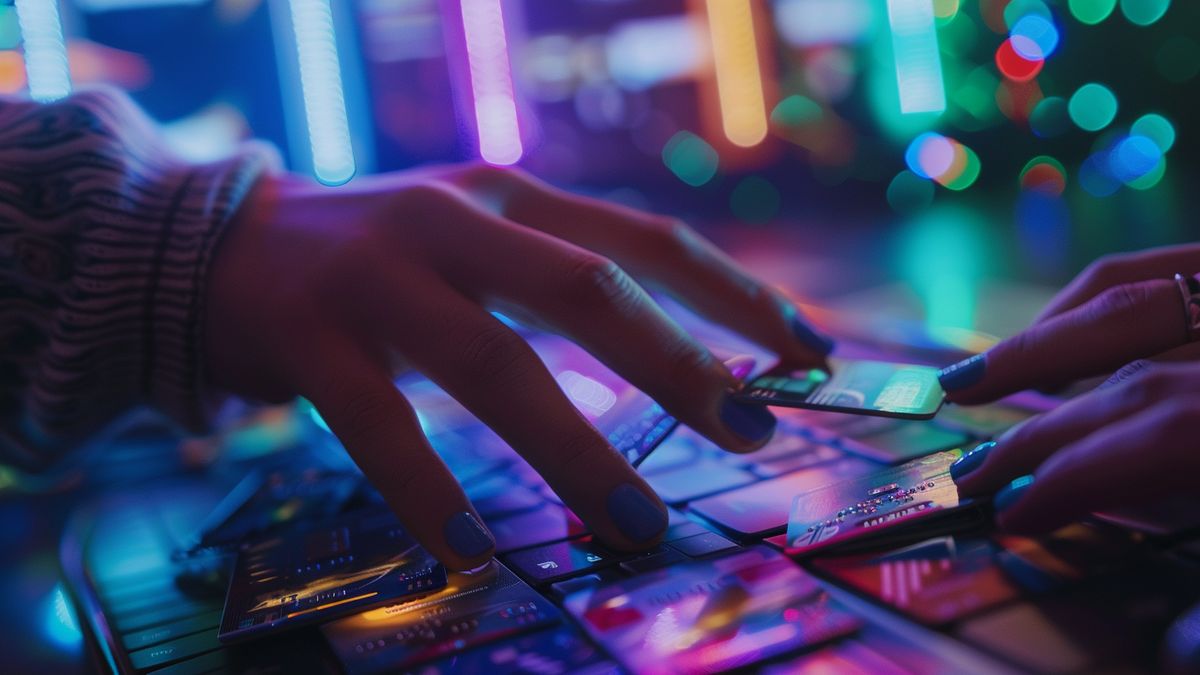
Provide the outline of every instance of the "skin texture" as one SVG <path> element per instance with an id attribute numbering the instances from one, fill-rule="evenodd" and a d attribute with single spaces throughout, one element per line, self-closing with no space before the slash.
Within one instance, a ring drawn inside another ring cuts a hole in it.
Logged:
<path id="1" fill-rule="evenodd" d="M 996 515 L 998 526 L 1014 532 L 1035 533 L 1050 531 L 1098 510 L 1139 503 L 1174 492 L 1192 491 L 1200 460 L 1196 447 L 1200 421 L 1200 343 L 1185 343 L 1183 306 L 1173 273 L 1191 274 L 1200 270 L 1200 246 L 1187 244 L 1098 260 L 1056 296 L 1028 330 L 1001 343 L 986 354 L 984 374 L 978 382 L 949 396 L 956 403 L 985 403 L 1026 388 L 1059 386 L 1079 378 L 1115 373 L 1103 385 L 1009 431 L 990 448 L 979 467 L 955 479 L 964 496 L 993 494 L 1020 477 L 1033 474 L 1033 482 Z"/>
<path id="2" fill-rule="evenodd" d="M 705 317 L 734 328 L 791 363 L 822 365 L 824 354 L 800 341 L 793 331 L 796 309 L 679 221 L 568 194 L 516 171 L 473 165 L 364 178 L 335 191 L 285 176 L 263 181 L 239 214 L 215 258 L 207 300 L 206 353 L 208 375 L 214 387 L 251 399 L 278 403 L 299 395 L 311 401 L 409 531 L 450 569 L 470 569 L 488 560 L 492 547 L 464 556 L 447 528 L 465 513 L 480 519 L 456 481 L 424 437 L 412 408 L 392 384 L 398 372 L 412 367 L 435 381 L 520 452 L 600 539 L 621 550 L 648 548 L 658 539 L 633 540 L 612 513 L 665 517 L 665 507 L 644 481 L 569 402 L 533 349 L 487 310 L 497 310 L 572 338 L 684 422 L 731 452 L 750 452 L 769 439 L 771 418 L 753 439 L 730 428 L 723 419 L 727 393 L 741 385 L 728 369 L 659 309 L 642 286 L 664 290 Z M 613 507 L 616 493 L 627 508 Z"/>

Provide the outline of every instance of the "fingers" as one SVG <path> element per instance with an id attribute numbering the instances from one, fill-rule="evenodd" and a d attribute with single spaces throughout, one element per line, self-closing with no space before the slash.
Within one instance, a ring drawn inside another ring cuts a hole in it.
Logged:
<path id="1" fill-rule="evenodd" d="M 1194 489 L 1195 477 L 1200 465 L 1200 456 L 1194 451 L 1195 423 L 1200 417 L 1200 405 L 1193 401 L 1171 402 L 1146 409 L 1119 422 L 1108 426 L 1064 448 L 1030 476 L 1019 479 L 998 493 L 993 501 L 998 526 L 1008 531 L 1030 534 L 1048 532 L 1097 511 L 1142 503 L 1166 495 Z"/>
<path id="2" fill-rule="evenodd" d="M 834 346 L 832 341 L 807 323 L 798 310 L 778 293 L 749 276 L 730 257 L 682 222 L 562 191 L 521 172 L 480 165 L 447 177 L 470 191 L 504 217 L 610 258 L 641 282 L 658 287 L 704 317 L 728 327 L 778 354 L 785 361 L 798 365 L 821 365 Z"/>
<path id="3" fill-rule="evenodd" d="M 1143 370 L 1141 376 L 1073 399 L 1051 411 L 1030 419 L 1006 433 L 995 442 L 983 444 L 954 464 L 951 473 L 962 495 L 969 496 L 992 493 L 1018 477 L 1031 473 L 1056 452 L 1096 431 L 1140 412 L 1157 401 L 1170 400 L 1174 395 L 1184 393 L 1179 378 L 1169 378 L 1164 372 L 1148 373 Z"/>
<path id="4" fill-rule="evenodd" d="M 1186 341 L 1186 328 L 1178 290 L 1173 281 L 1155 280 L 1114 287 L 1082 305 L 1031 327 L 1023 333 L 1003 341 L 991 350 L 944 369 L 938 376 L 950 401 L 967 404 L 984 403 L 1027 388 L 1060 385 L 1080 378 L 1111 372 L 1132 360 L 1157 354 L 1181 345 Z"/>
<path id="5" fill-rule="evenodd" d="M 477 567 L 490 559 L 494 549 L 494 540 L 451 473 L 426 440 L 412 408 L 395 387 L 386 366 L 375 363 L 352 346 L 340 345 L 328 352 L 331 356 L 328 369 L 313 377 L 303 393 L 313 404 L 371 483 L 380 493 L 409 533 L 442 563 L 452 570 L 465 570 Z"/>
<path id="6" fill-rule="evenodd" d="M 433 245 L 444 275 L 475 300 L 505 310 L 512 305 L 572 339 L 661 404 L 671 414 L 725 448 L 745 453 L 765 444 L 774 430 L 774 418 L 763 408 L 734 401 L 728 394 L 741 383 L 705 348 L 662 311 L 646 292 L 614 262 L 561 240 L 515 225 L 462 201 L 451 206 L 459 227 L 455 235 Z"/>
<path id="7" fill-rule="evenodd" d="M 1200 245 L 1185 245 L 1151 249 L 1128 255 L 1102 257 L 1091 264 L 1048 304 L 1034 322 L 1039 323 L 1086 303 L 1106 290 L 1115 286 L 1154 279 L 1169 279 L 1176 273 L 1193 273 L 1200 270 Z"/>
<path id="8" fill-rule="evenodd" d="M 415 365 L 521 453 L 564 501 L 604 542 L 616 548 L 630 550 L 649 548 L 659 540 L 667 527 L 667 513 L 664 505 L 627 462 L 571 404 L 537 355 L 517 334 L 466 298 L 452 294 L 448 297 L 433 298 L 405 315 L 423 318 L 404 327 L 404 349 Z"/>

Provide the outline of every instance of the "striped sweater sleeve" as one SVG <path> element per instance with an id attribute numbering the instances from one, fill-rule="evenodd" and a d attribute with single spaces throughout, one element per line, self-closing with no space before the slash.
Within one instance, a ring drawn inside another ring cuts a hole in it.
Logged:
<path id="1" fill-rule="evenodd" d="M 0 98 L 0 461 L 31 469 L 42 468 L 123 411 L 140 404 L 154 405 L 188 429 L 200 430 L 206 423 L 210 406 L 203 379 L 202 346 L 206 277 L 211 259 L 230 218 L 258 177 L 278 166 L 276 155 L 265 145 L 249 144 L 227 160 L 204 164 L 187 163 L 168 151 L 150 120 L 121 92 L 97 88 L 49 105 Z"/>

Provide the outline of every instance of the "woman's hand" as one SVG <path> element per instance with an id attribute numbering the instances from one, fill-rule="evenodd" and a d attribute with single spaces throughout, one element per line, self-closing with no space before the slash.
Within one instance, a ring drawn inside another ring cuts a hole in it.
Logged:
<path id="1" fill-rule="evenodd" d="M 260 184 L 218 249 L 211 273 L 206 324 L 207 373 L 214 386 L 253 399 L 278 402 L 300 395 L 311 401 L 409 531 L 451 569 L 467 569 L 487 561 L 495 544 L 458 484 L 424 437 L 414 412 L 392 383 L 399 368 L 413 367 L 435 381 L 520 452 L 603 541 L 622 550 L 651 547 L 666 530 L 667 513 L 654 492 L 569 402 L 533 349 L 487 310 L 498 310 L 569 336 L 665 407 L 671 414 L 725 448 L 742 453 L 761 447 L 773 432 L 774 419 L 764 408 L 740 405 L 727 395 L 740 381 L 655 304 L 641 284 L 662 288 L 702 315 L 737 330 L 790 362 L 820 365 L 833 344 L 807 327 L 791 304 L 741 271 L 733 261 L 678 221 L 567 194 L 517 172 L 478 165 L 368 178 L 334 191 L 285 177 Z"/>
<path id="2" fill-rule="evenodd" d="M 1009 431 L 996 442 L 984 444 L 952 466 L 951 472 L 962 496 L 994 494 L 997 524 L 1005 530 L 1032 534 L 1050 531 L 1097 511 L 1153 500 L 1174 493 L 1195 493 L 1195 478 L 1200 472 L 1200 364 L 1147 364 L 1141 361 L 1092 392 L 1076 398 Z"/>
<path id="3" fill-rule="evenodd" d="M 1001 342 L 989 351 L 944 369 L 939 376 L 949 401 L 965 404 L 985 403 L 1024 389 L 1061 387 L 1077 379 L 1107 374 L 1134 360 L 1153 357 L 1184 346 L 1187 356 L 1196 355 L 1197 345 L 1187 346 L 1189 331 L 1182 297 L 1173 274 L 1191 275 L 1200 272 L 1200 244 L 1156 249 L 1098 260 L 1056 296 L 1028 330 Z"/>

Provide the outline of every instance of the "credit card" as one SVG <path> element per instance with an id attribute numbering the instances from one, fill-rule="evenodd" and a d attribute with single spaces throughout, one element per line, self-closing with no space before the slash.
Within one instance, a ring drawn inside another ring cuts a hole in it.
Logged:
<path id="1" fill-rule="evenodd" d="M 588 588 L 567 596 L 563 604 L 592 637 L 633 672 L 652 675 L 665 674 L 708 673 L 749 666 L 753 663 L 848 635 L 859 629 L 860 621 L 835 602 L 809 574 L 781 554 L 766 548 L 754 548 L 731 556 L 692 563 Z"/>
<path id="2" fill-rule="evenodd" d="M 296 472 L 252 472 L 234 487 L 202 522 L 196 533 L 191 550 L 235 545 L 250 536 L 257 536 L 292 523 L 328 517 L 337 514 L 364 483 L 362 475 L 354 473 L 321 471 L 313 469 Z"/>
<path id="3" fill-rule="evenodd" d="M 446 570 L 408 535 L 387 509 L 370 509 L 291 529 L 286 534 L 250 541 L 242 546 L 235 561 L 218 636 L 222 642 L 230 643 L 258 637 L 351 614 L 366 608 L 434 592 L 446 584 Z"/>
<path id="4" fill-rule="evenodd" d="M 465 673 L 485 673 L 489 675 L 619 675 L 623 672 L 617 664 L 606 657 L 574 627 L 563 625 L 489 644 L 433 662 L 420 665 L 413 670 L 421 675 L 455 675 Z"/>
<path id="5" fill-rule="evenodd" d="M 321 630 L 349 675 L 362 675 L 397 672 L 418 664 L 452 655 L 480 645 L 561 623 L 562 616 L 558 609 L 498 562 L 494 561 L 475 573 L 451 573 L 445 588 L 426 597 L 374 609 L 324 625 Z"/>
<path id="6" fill-rule="evenodd" d="M 789 516 L 785 551 L 790 555 L 805 555 L 836 550 L 847 553 L 912 543 L 935 536 L 966 532 L 990 523 L 990 514 L 984 502 L 960 498 L 949 471 L 950 465 L 963 455 L 960 448 L 938 453 L 894 467 L 889 467 L 797 495 L 794 499 Z"/>
<path id="7" fill-rule="evenodd" d="M 943 625 L 1014 599 L 1050 589 L 1057 585 L 1057 579 L 1036 568 L 1008 555 L 987 539 L 939 537 L 895 552 L 834 558 L 820 558 L 813 562 L 814 568 L 926 624 Z"/>
<path id="8" fill-rule="evenodd" d="M 754 378 L 736 396 L 742 400 L 766 405 L 803 408 L 835 412 L 912 419 L 930 419 L 938 412 L 944 400 L 944 393 L 937 378 L 938 369 L 927 366 L 870 361 L 830 359 L 830 370 L 776 368 Z"/>

